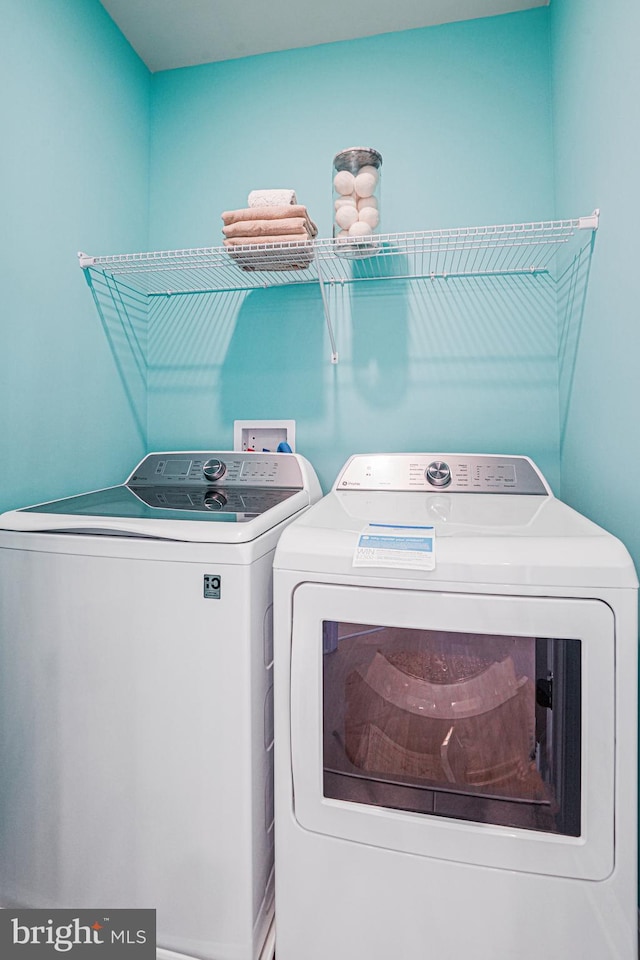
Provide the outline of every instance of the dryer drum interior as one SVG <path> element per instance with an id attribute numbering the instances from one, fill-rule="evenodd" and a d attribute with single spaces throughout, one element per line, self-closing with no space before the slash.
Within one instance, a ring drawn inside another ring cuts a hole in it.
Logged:
<path id="1" fill-rule="evenodd" d="M 469 634 L 329 621 L 323 622 L 323 707 L 324 797 L 452 818 L 578 837 L 580 833 L 581 735 L 581 643 L 576 639 Z"/>

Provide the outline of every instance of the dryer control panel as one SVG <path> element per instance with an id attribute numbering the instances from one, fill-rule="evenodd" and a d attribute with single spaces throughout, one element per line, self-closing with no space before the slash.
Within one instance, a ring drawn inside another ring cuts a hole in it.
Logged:
<path id="1" fill-rule="evenodd" d="M 217 485 L 227 487 L 275 487 L 289 489 L 304 489 L 304 483 L 299 463 L 294 455 L 284 453 L 270 454 L 204 451 L 190 452 L 181 451 L 148 454 L 134 470 L 126 482 L 129 487 L 157 485 L 172 486 Z"/>
<path id="2" fill-rule="evenodd" d="M 494 455 L 420 453 L 422 454 L 386 454 L 356 455 L 349 460 L 338 477 L 334 489 L 338 491 L 357 490 L 421 491 L 432 492 L 444 491 L 460 493 L 492 493 L 549 496 L 551 491 L 539 470 L 529 458 Z"/>

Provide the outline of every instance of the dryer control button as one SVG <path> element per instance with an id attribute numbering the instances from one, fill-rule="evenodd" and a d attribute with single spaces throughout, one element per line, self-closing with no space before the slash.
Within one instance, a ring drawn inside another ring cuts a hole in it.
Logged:
<path id="1" fill-rule="evenodd" d="M 226 471 L 226 466 L 222 461 L 216 458 L 213 458 L 206 461 L 203 466 L 202 471 L 205 478 L 210 481 L 216 481 L 222 478 Z"/>
<path id="2" fill-rule="evenodd" d="M 442 461 L 433 461 L 427 468 L 425 472 L 425 477 L 430 484 L 436 487 L 444 487 L 449 485 L 451 481 L 451 471 L 449 465 Z"/>

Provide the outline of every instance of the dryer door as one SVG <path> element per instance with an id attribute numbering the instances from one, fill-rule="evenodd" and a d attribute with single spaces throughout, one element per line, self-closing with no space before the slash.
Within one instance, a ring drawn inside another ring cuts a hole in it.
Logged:
<path id="1" fill-rule="evenodd" d="M 614 616 L 603 601 L 439 593 L 305 583 L 295 590 L 291 666 L 291 728 L 295 815 L 302 827 L 327 835 L 426 856 L 549 875 L 603 879 L 613 870 L 614 787 Z"/>

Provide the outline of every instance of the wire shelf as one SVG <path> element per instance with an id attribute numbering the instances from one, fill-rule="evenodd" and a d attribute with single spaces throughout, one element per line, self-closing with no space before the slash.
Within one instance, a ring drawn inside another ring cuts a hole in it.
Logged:
<path id="1" fill-rule="evenodd" d="M 132 296 L 149 298 L 245 291 L 268 287 L 317 284 L 321 293 L 333 364 L 339 361 L 331 316 L 335 300 L 329 293 L 357 281 L 437 279 L 547 274 L 557 281 L 575 257 L 574 238 L 582 234 L 577 250 L 584 250 L 591 242 L 599 220 L 599 210 L 588 216 L 575 219 L 387 234 L 355 239 L 317 239 L 273 244 L 257 243 L 231 247 L 224 246 L 93 257 L 79 252 L 79 261 L 98 305 L 94 279 L 101 278 L 118 314 L 126 311 L 125 301 Z"/>
<path id="2" fill-rule="evenodd" d="M 554 272 L 559 254 L 581 230 L 597 230 L 599 210 L 591 215 L 578 219 L 375 235 L 358 241 L 326 239 L 274 244 L 251 244 L 228 248 L 224 246 L 94 257 L 79 253 L 80 267 L 95 270 L 132 289 L 151 297 L 239 290 L 307 283 L 350 283 L 365 280 L 436 278 Z"/>

